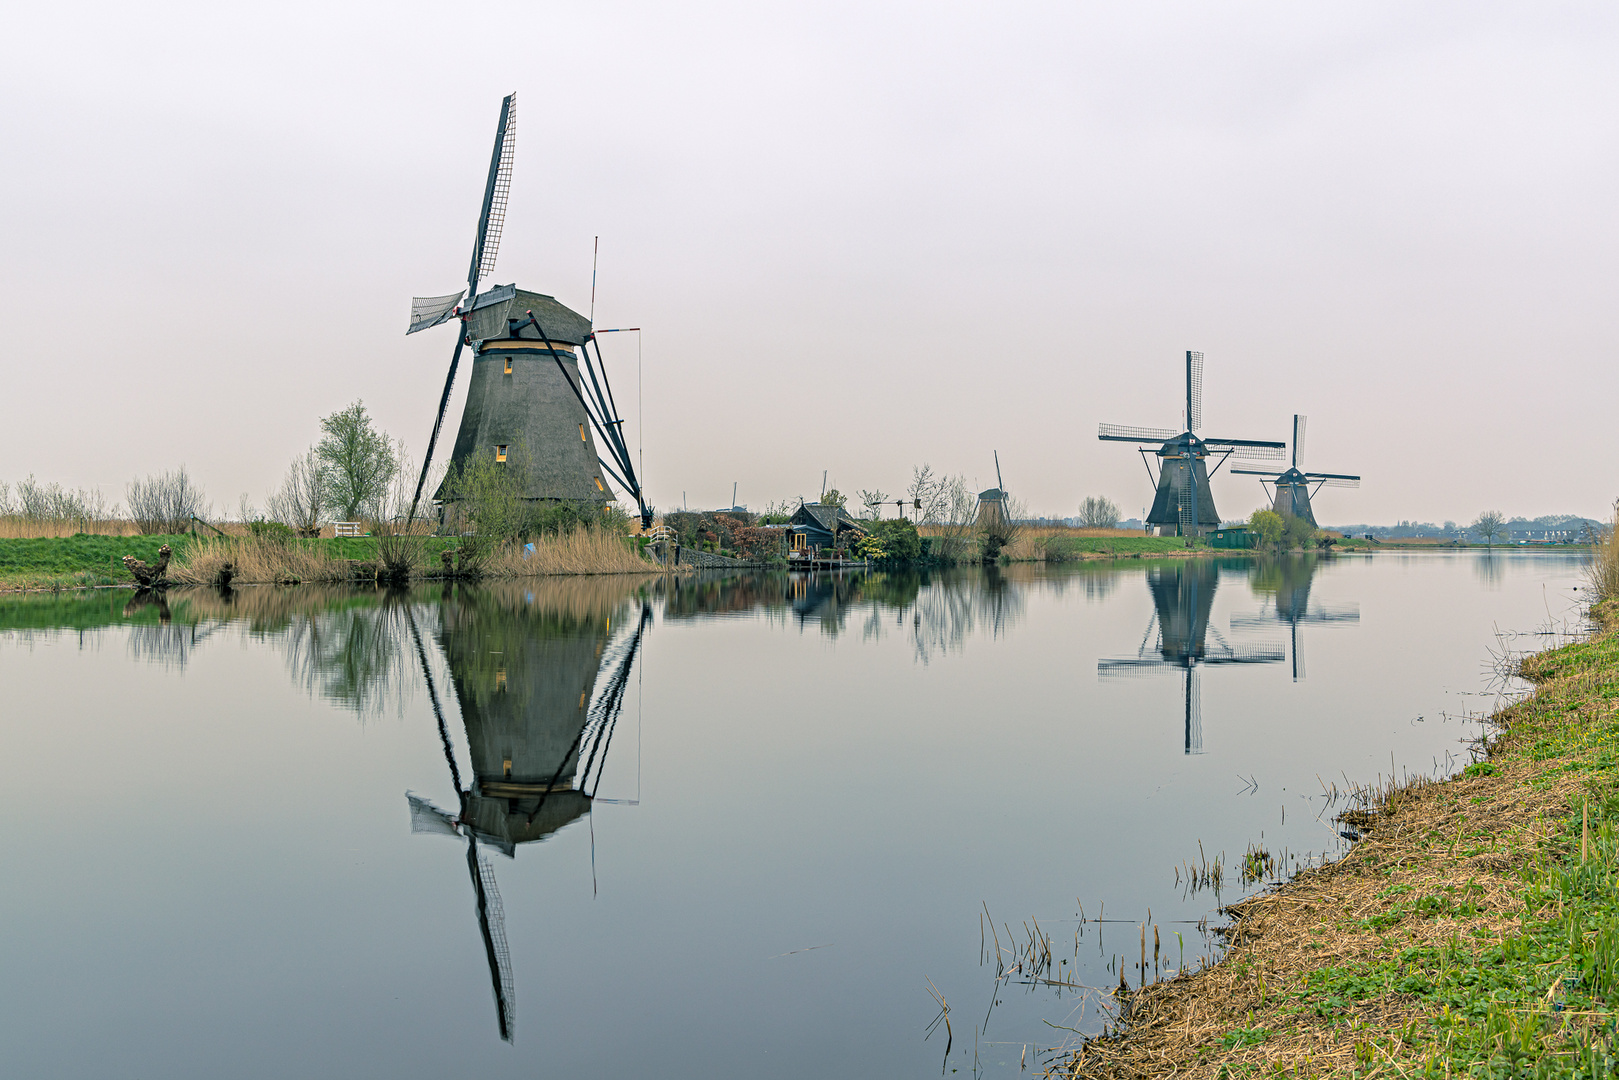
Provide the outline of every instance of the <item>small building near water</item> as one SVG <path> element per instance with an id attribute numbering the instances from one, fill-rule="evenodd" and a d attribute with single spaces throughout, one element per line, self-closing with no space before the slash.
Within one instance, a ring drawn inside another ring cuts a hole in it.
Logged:
<path id="1" fill-rule="evenodd" d="M 1256 535 L 1250 528 L 1243 526 L 1218 528 L 1210 534 L 1210 546 L 1215 548 L 1248 549 L 1255 546 Z"/>
<path id="2" fill-rule="evenodd" d="M 834 505 L 802 503 L 786 524 L 790 558 L 804 558 L 823 548 L 830 549 L 845 545 L 853 539 L 851 534 L 861 534 L 865 529 L 842 508 Z"/>

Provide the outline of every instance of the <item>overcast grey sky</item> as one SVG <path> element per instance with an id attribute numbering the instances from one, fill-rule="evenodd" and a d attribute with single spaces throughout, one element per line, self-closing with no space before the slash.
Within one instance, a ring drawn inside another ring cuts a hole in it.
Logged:
<path id="1" fill-rule="evenodd" d="M 450 327 L 404 338 L 410 295 L 452 292 L 463 281 L 501 94 L 518 91 L 519 127 L 511 211 L 494 276 L 588 309 L 592 237 L 602 237 L 597 326 L 644 326 L 644 442 L 649 495 L 660 506 L 751 503 L 818 493 L 823 468 L 837 487 L 900 491 L 919 461 L 989 487 L 999 449 L 1007 486 L 1035 512 L 1070 515 L 1086 494 L 1105 494 L 1136 514 L 1151 494 L 1134 450 L 1096 441 L 1097 421 L 1176 426 L 1184 349 L 1206 352 L 1205 433 L 1283 439 L 1294 411 L 1310 415 L 1307 467 L 1365 474 L 1361 490 L 1322 492 L 1323 522 L 1470 519 L 1480 510 L 1603 515 L 1619 489 L 1614 458 L 1619 9 L 1599 4 L 993 4 L 139 5 L 8 5 L 0 55 L 0 296 L 4 336 L 0 476 L 99 486 L 119 499 L 129 477 L 185 463 L 219 504 L 263 500 L 327 414 L 360 396 L 386 430 L 424 448 L 454 338 Z M 621 334 L 606 347 L 619 397 L 635 427 L 635 342 Z M 1220 475 L 1214 495 L 1227 518 L 1259 504 L 1257 482 Z"/>

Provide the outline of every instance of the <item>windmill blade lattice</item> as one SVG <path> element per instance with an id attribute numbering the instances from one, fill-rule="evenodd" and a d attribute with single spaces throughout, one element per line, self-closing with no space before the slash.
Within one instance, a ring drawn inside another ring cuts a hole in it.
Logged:
<path id="1" fill-rule="evenodd" d="M 1202 427 L 1202 391 L 1204 354 L 1200 351 L 1187 351 L 1187 430 L 1195 432 Z"/>

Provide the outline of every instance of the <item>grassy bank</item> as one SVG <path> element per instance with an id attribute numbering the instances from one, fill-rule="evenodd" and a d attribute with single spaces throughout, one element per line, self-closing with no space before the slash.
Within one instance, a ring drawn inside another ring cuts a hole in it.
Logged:
<path id="1" fill-rule="evenodd" d="M 218 580 L 222 565 L 232 564 L 235 583 L 336 583 L 371 576 L 390 556 L 387 537 L 275 540 L 248 536 L 198 537 L 188 535 L 124 536 L 78 535 L 65 538 L 0 539 L 0 591 L 55 590 L 134 584 L 121 559 L 128 554 L 150 564 L 158 559 L 158 549 L 167 542 L 173 551 L 168 578 L 179 584 L 211 584 Z M 631 540 L 608 533 L 581 529 L 567 535 L 539 538 L 532 553 L 512 545 L 490 549 L 466 567 L 485 577 L 520 577 L 541 575 L 657 572 L 658 568 L 640 555 Z M 431 577 L 444 573 L 443 552 L 460 549 L 459 538 L 419 537 L 406 545 L 413 577 Z"/>
<path id="2" fill-rule="evenodd" d="M 178 553 L 193 541 L 189 535 L 114 536 L 83 534 L 58 538 L 0 538 L 0 590 L 80 588 L 133 583 L 121 560 L 125 554 L 147 562 L 157 561 L 159 548 L 166 542 Z"/>
<path id="3" fill-rule="evenodd" d="M 1451 781 L 1390 786 L 1349 821 L 1367 834 L 1344 858 L 1226 909 L 1233 919 L 1227 956 L 1212 968 L 1121 996 L 1125 1034 L 1092 1041 L 1059 1065 L 1061 1075 L 1114 1077 L 1369 1076 L 1585 1077 L 1613 1075 L 1619 1007 L 1619 602 L 1609 601 L 1594 613 L 1604 627 L 1592 639 L 1527 658 L 1521 672 L 1537 686 L 1532 696 L 1502 711 L 1487 757 Z"/>

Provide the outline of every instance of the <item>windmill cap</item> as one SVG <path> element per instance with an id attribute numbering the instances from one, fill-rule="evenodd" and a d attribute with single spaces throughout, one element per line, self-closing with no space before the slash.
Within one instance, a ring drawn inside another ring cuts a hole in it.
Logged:
<path id="1" fill-rule="evenodd" d="M 512 283 L 481 292 L 471 304 L 467 320 L 467 336 L 475 341 L 511 339 L 541 340 L 541 328 L 545 338 L 555 343 L 581 346 L 591 334 L 591 320 L 564 305 L 551 296 L 522 290 Z M 522 325 L 513 328 L 513 320 Z M 535 322 L 528 321 L 531 314 Z"/>

